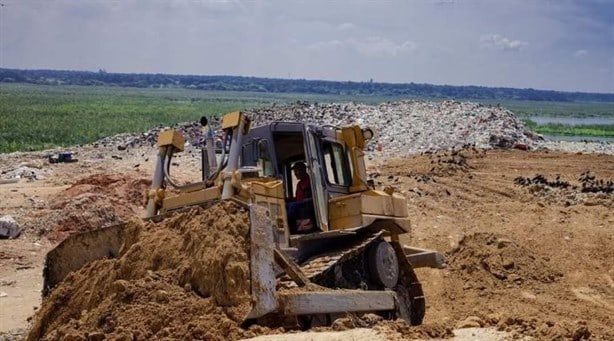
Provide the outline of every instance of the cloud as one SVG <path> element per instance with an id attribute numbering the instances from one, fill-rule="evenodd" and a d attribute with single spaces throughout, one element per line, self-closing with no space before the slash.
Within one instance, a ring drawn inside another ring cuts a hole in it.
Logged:
<path id="1" fill-rule="evenodd" d="M 588 51 L 583 49 L 579 49 L 574 52 L 574 56 L 577 57 L 582 57 L 587 55 L 588 53 Z"/>
<path id="2" fill-rule="evenodd" d="M 525 41 L 517 40 L 513 40 L 509 38 L 496 34 L 489 34 L 487 35 L 483 35 L 480 39 L 480 43 L 481 41 L 483 47 L 490 48 L 495 48 L 501 50 L 519 50 L 529 45 L 529 43 Z"/>
<path id="3" fill-rule="evenodd" d="M 383 57 L 390 56 L 394 57 L 401 54 L 411 53 L 417 49 L 417 45 L 413 42 L 409 41 L 405 41 L 400 44 L 388 39 L 379 37 L 371 37 L 363 40 L 358 40 L 353 38 L 342 40 L 333 40 L 314 43 L 308 46 L 309 49 L 318 51 L 325 50 L 349 49 L 369 57 Z"/>
<path id="4" fill-rule="evenodd" d="M 354 24 L 347 22 L 343 22 L 345 23 L 340 24 L 337 26 L 337 30 L 341 31 L 345 31 L 352 30 L 356 27 Z"/>
<path id="5" fill-rule="evenodd" d="M 456 1 L 454 0 L 436 0 L 432 2 L 437 6 L 446 5 L 451 5 L 455 4 Z"/>

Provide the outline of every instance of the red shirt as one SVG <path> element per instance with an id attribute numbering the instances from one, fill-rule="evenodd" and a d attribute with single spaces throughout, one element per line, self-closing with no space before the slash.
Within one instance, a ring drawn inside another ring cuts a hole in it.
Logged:
<path id="1" fill-rule="evenodd" d="M 311 189 L 310 184 L 310 179 L 308 175 L 305 175 L 297 184 L 295 199 L 297 201 L 301 201 L 312 197 Z"/>

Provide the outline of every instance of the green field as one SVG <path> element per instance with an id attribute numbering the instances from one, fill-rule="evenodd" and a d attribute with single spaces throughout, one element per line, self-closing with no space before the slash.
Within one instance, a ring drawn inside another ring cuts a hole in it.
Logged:
<path id="1" fill-rule="evenodd" d="M 565 102 L 522 101 L 506 101 L 496 102 L 511 110 L 517 115 L 521 117 L 540 116 L 571 117 L 614 117 L 614 103 L 594 102 L 573 102 L 569 103 Z M 497 104 L 493 102 L 481 101 L 484 103 Z"/>
<path id="2" fill-rule="evenodd" d="M 218 115 L 231 111 L 268 106 L 274 103 L 290 103 L 298 100 L 313 102 L 346 102 L 351 101 L 372 104 L 401 99 L 389 97 L 322 95 L 304 94 L 277 94 L 250 92 L 217 92 L 181 89 L 148 89 L 115 87 L 14 84 L 2 83 L 0 87 L 0 153 L 39 150 L 60 146 L 69 146 L 90 143 L 104 137 L 127 132 L 144 132 L 156 126 L 197 120 L 204 115 Z M 602 103 L 569 103 L 511 101 L 500 103 L 522 117 L 538 115 L 564 115 L 581 117 L 604 116 L 614 117 L 614 104 Z M 575 135 L 614 136 L 614 126 L 576 127 L 550 127 L 548 131 L 540 130 L 547 126 L 531 126 L 536 132 L 552 134 L 570 133 Z"/>
<path id="3" fill-rule="evenodd" d="M 251 93 L 241 92 L 210 92 L 182 89 L 148 89 L 86 86 L 52 86 L 21 84 L 0 84 L 0 152 L 27 151 L 89 143 L 104 137 L 126 132 L 144 132 L 156 126 L 198 120 L 202 116 L 219 115 L 230 111 L 261 107 L 277 103 L 286 103 L 298 100 L 319 101 L 333 101 L 325 96 Z"/>
<path id="4" fill-rule="evenodd" d="M 574 136 L 608 137 L 614 137 L 614 125 L 574 125 L 574 126 L 563 124 L 551 124 L 553 123 L 539 125 L 532 121 L 527 119 L 525 123 L 530 129 L 540 134 L 549 135 Z"/>

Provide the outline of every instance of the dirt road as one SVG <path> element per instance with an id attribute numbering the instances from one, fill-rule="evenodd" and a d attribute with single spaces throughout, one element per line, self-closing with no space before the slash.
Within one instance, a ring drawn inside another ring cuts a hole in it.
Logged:
<path id="1" fill-rule="evenodd" d="M 458 328 L 491 327 L 506 332 L 508 337 L 527 336 L 539 339 L 572 338 L 614 339 L 614 193 L 582 191 L 583 188 L 598 188 L 600 179 L 605 184 L 614 178 L 614 156 L 594 154 L 578 154 L 514 151 L 468 151 L 422 155 L 400 160 L 372 161 L 368 171 L 379 186 L 392 186 L 408 198 L 410 213 L 413 218 L 413 237 L 405 242 L 421 247 L 436 249 L 446 254 L 448 268 L 444 270 L 418 269 L 427 298 L 426 330 L 431 326 Z M 76 230 L 84 223 L 111 223 L 142 212 L 142 192 L 153 169 L 154 149 L 142 149 L 121 151 L 82 150 L 77 164 L 45 164 L 41 154 L 0 155 L 0 163 L 5 169 L 33 162 L 47 173 L 43 180 L 22 180 L 18 183 L 0 185 L 0 215 L 12 215 L 26 230 L 19 240 L 0 240 L 0 291 L 8 295 L 0 298 L 0 333 L 27 327 L 26 319 L 37 305 L 43 255 L 57 239 Z M 174 176 L 180 179 L 199 179 L 198 158 L 188 153 L 177 159 Z M 585 171 L 596 180 L 587 183 Z M 578 179 L 584 177 L 584 186 Z"/>

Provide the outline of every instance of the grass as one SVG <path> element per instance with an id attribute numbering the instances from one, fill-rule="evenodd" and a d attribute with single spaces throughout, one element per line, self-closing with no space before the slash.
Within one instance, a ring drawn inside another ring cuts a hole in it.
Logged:
<path id="1" fill-rule="evenodd" d="M 500 104 L 504 107 L 509 109 L 519 116 L 525 118 L 533 116 L 562 117 L 576 117 L 580 118 L 589 117 L 614 117 L 614 103 L 592 102 L 556 102 L 528 101 L 512 100 L 510 101 L 502 101 L 498 102 L 492 101 L 480 101 L 487 104 Z"/>
<path id="2" fill-rule="evenodd" d="M 0 83 L 0 153 L 37 150 L 90 143 L 104 137 L 122 133 L 144 132 L 156 126 L 197 120 L 202 116 L 220 115 L 226 112 L 268 106 L 274 103 L 290 103 L 298 100 L 313 102 L 356 102 L 372 104 L 401 99 L 397 97 L 317 95 L 313 94 L 274 94 L 254 92 L 213 92 L 185 89 L 147 89 L 114 87 L 17 84 Z M 614 116 L 614 104 L 600 103 L 562 103 L 519 101 L 511 101 L 500 103 L 523 117 L 538 115 L 590 117 L 595 116 Z M 545 134 L 565 134 L 599 136 L 613 136 L 613 126 L 578 126 L 570 127 L 532 126 L 528 124 L 532 129 Z"/>
<path id="3" fill-rule="evenodd" d="M 550 124 L 539 125 L 530 120 L 524 120 L 526 125 L 532 130 L 540 134 L 549 135 L 576 136 L 606 137 L 614 137 L 614 125 L 576 125 L 556 124 L 548 123 Z"/>
<path id="4" fill-rule="evenodd" d="M 159 92 L 114 88 L 97 88 L 18 85 L 2 86 L 0 90 L 0 123 L 0 151 L 9 152 L 20 150 L 32 150 L 87 143 L 117 133 L 145 131 L 158 124 L 169 124 L 174 122 L 195 120 L 204 114 L 209 115 L 236 108 L 240 109 L 246 106 L 259 105 L 257 102 L 213 102 L 197 97 Z"/>

